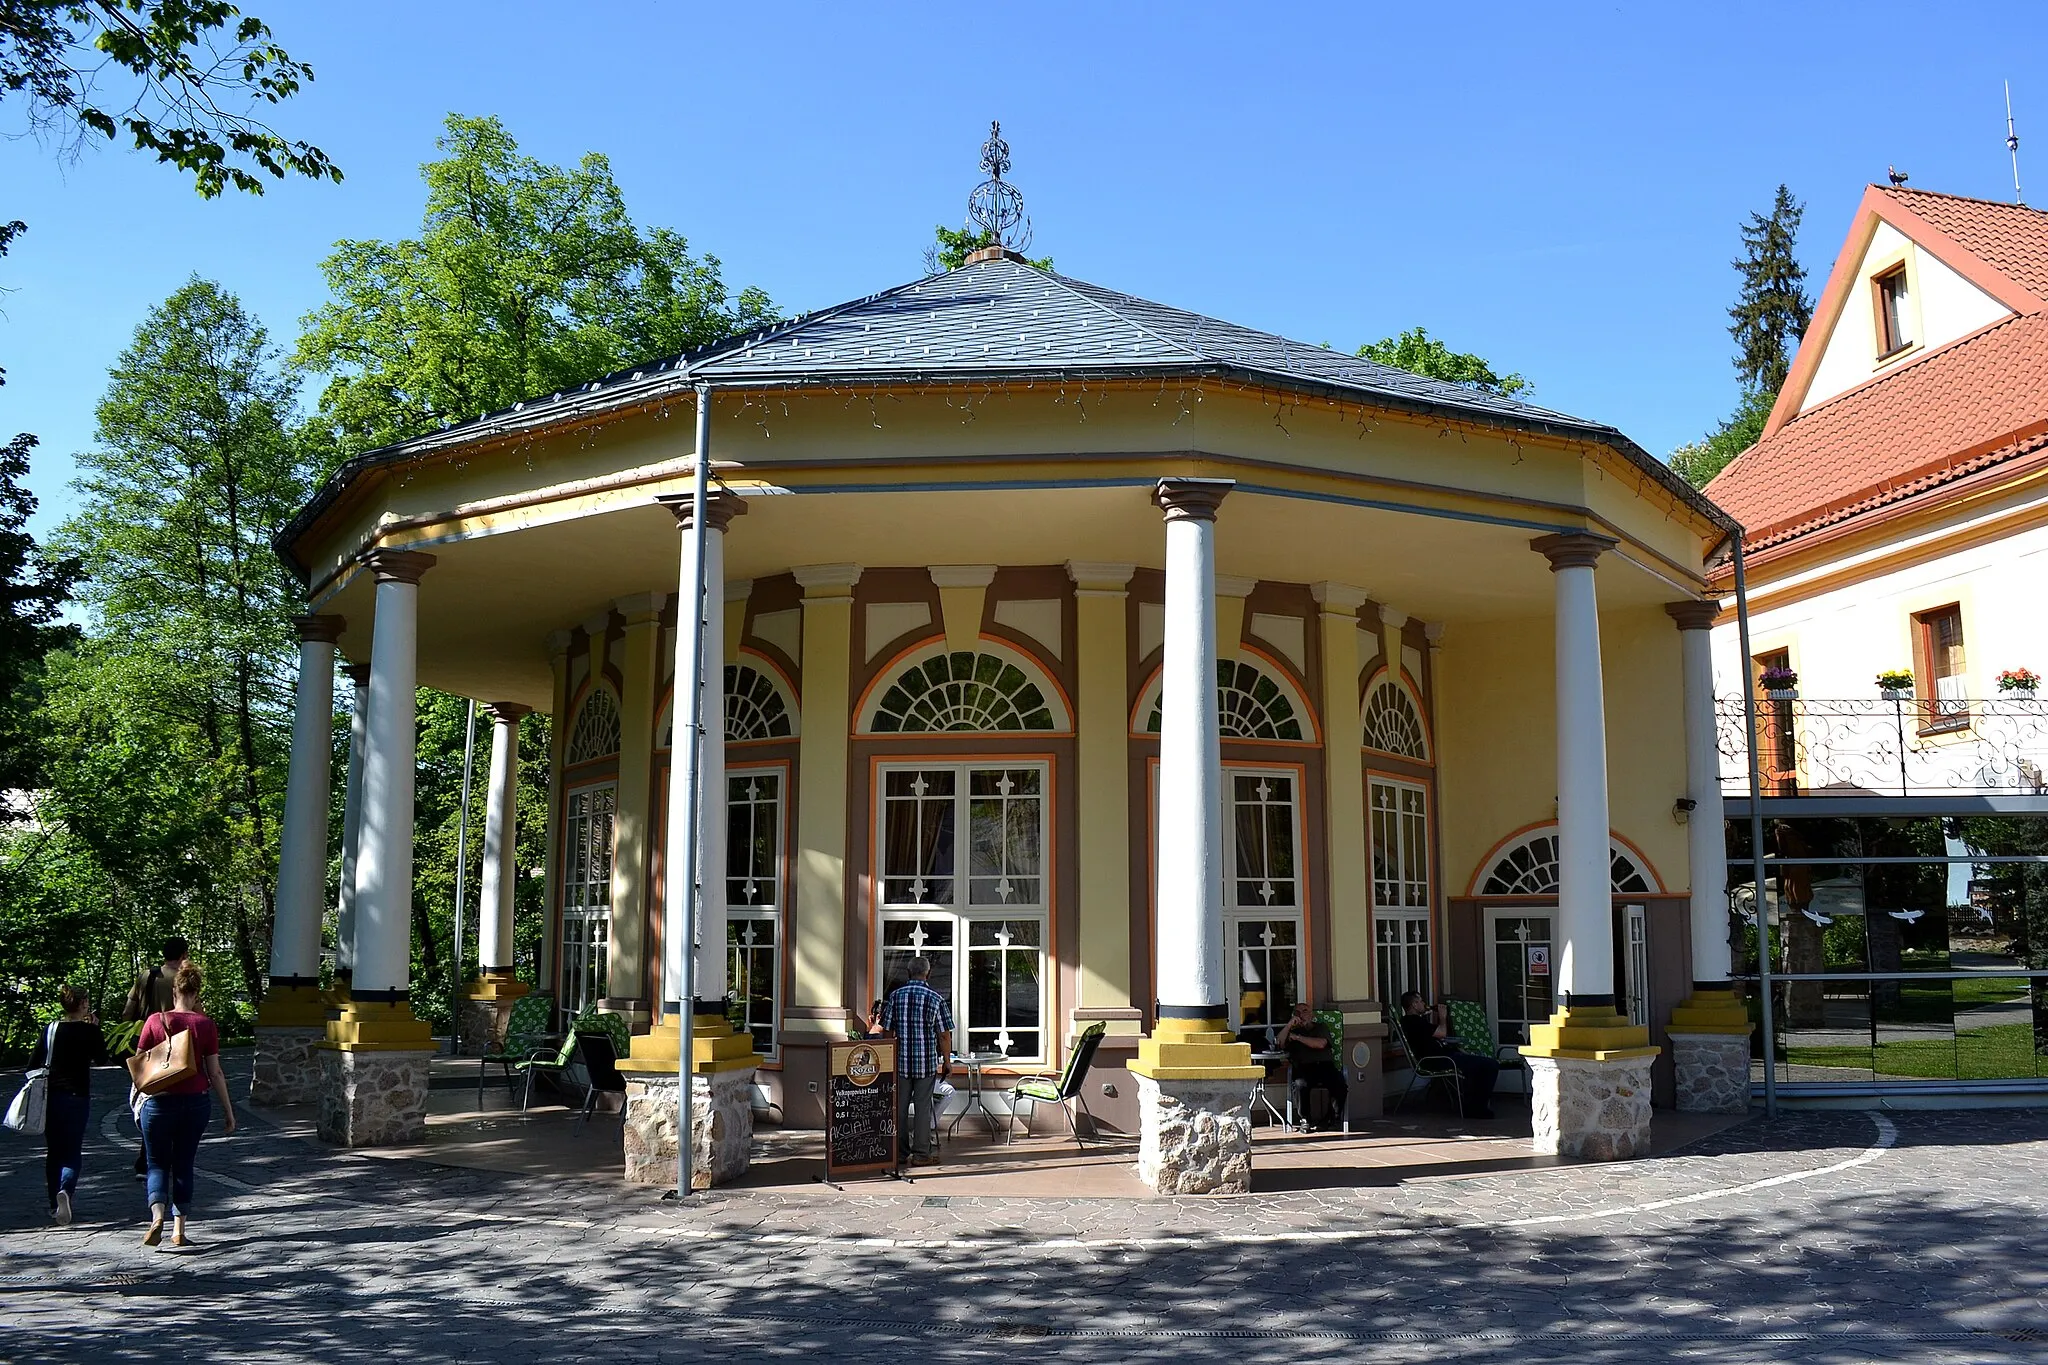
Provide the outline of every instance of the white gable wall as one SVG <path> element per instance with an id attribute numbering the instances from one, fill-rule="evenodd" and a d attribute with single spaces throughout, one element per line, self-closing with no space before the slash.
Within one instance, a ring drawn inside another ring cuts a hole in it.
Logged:
<path id="1" fill-rule="evenodd" d="M 1835 327 L 1824 337 L 1815 340 L 1825 346 L 1800 411 L 1808 410 L 1869 379 L 1879 372 L 1877 330 L 1871 278 L 1904 260 L 1908 275 L 1909 334 L 1915 345 L 1888 363 L 1886 369 L 1975 331 L 2010 314 L 2010 310 L 1890 225 L 1880 221 L 1860 263 Z"/>

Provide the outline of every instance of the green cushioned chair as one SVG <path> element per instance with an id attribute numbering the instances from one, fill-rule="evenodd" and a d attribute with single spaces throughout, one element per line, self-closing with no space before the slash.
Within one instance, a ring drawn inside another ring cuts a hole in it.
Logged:
<path id="1" fill-rule="evenodd" d="M 1450 1031 L 1453 1039 L 1466 1052 L 1495 1057 L 1503 1074 L 1513 1072 L 1521 1075 L 1524 1093 L 1528 1088 L 1527 1066 L 1518 1046 L 1499 1044 L 1483 1005 L 1479 1001 L 1452 999 L 1447 1000 L 1450 1007 Z"/>
<path id="2" fill-rule="evenodd" d="M 1314 1019 L 1323 1026 L 1327 1032 L 1330 1044 L 1328 1054 L 1329 1060 L 1342 1071 L 1344 1064 L 1343 1044 L 1344 1026 L 1342 1011 L 1323 1007 L 1314 1011 Z M 1289 1103 L 1289 1118 L 1291 1123 L 1306 1128 L 1308 1121 L 1308 1114 L 1292 1114 L 1292 1087 L 1290 1070 Z M 1340 1116 L 1347 1124 L 1349 1117 Z"/>
<path id="3" fill-rule="evenodd" d="M 530 993 L 516 999 L 508 1016 L 503 1043 L 496 1048 L 487 1048 L 479 1060 L 478 1105 L 482 1104 L 484 1082 L 490 1065 L 495 1062 L 503 1067 L 508 1086 L 515 1080 L 515 1068 L 547 1050 L 557 1037 L 550 1027 L 554 1010 L 552 997 L 539 993 Z"/>
<path id="4" fill-rule="evenodd" d="M 1065 1068 L 1058 1074 L 1049 1073 L 1024 1079 L 1012 1088 L 1011 1095 L 1013 1112 L 1020 1105 L 1030 1106 L 1024 1117 L 1026 1131 L 1039 1103 L 1056 1104 L 1066 1118 L 1077 1145 L 1085 1146 L 1068 1101 L 1078 1105 L 1083 1115 L 1093 1124 L 1092 1116 L 1088 1112 L 1082 1090 L 1092 1060 L 1106 1031 L 1105 1023 L 1097 1022 L 1086 1027 L 1072 1042 Z"/>

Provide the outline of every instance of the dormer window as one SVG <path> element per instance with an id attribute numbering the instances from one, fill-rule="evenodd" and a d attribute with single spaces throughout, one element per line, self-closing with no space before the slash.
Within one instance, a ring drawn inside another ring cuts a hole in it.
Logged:
<path id="1" fill-rule="evenodd" d="M 1903 263 L 1873 279 L 1874 302 L 1880 363 L 1906 349 L 1914 343 L 1909 330 L 1908 289 L 1906 270 Z"/>

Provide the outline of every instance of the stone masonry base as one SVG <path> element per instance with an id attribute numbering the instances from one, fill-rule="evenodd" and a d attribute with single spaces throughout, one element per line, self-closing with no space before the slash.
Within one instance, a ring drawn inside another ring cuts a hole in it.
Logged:
<path id="1" fill-rule="evenodd" d="M 464 1056 L 481 1057 L 499 1042 L 504 1021 L 510 1012 L 513 1000 L 470 996 L 461 999 L 458 1023 L 459 1053 Z"/>
<path id="2" fill-rule="evenodd" d="M 692 1076 L 692 1188 L 700 1190 L 730 1184 L 748 1170 L 753 1134 L 751 1092 L 755 1072 L 750 1068 Z M 627 1181 L 672 1187 L 677 1175 L 677 1115 L 678 1083 L 675 1075 L 629 1074 L 623 1125 L 624 1173 Z"/>
<path id="3" fill-rule="evenodd" d="M 321 1049 L 323 1072 L 318 1129 L 321 1138 L 347 1146 L 402 1145 L 418 1142 L 424 1136 L 431 1051 L 380 1051 Z"/>
<path id="4" fill-rule="evenodd" d="M 1651 1119 L 1651 1056 L 1609 1061 L 1529 1056 L 1535 1150 L 1585 1160 L 1621 1160 L 1648 1153 Z"/>
<path id="5" fill-rule="evenodd" d="M 250 1103 L 261 1106 L 295 1105 L 316 1102 L 322 1090 L 322 1062 L 317 1045 L 326 1038 L 325 1025 L 311 1026 L 258 1025 L 255 1031 L 255 1046 Z"/>
<path id="6" fill-rule="evenodd" d="M 1141 1075 L 1135 1077 L 1139 1092 L 1140 1150 L 1138 1173 L 1148 1186 L 1163 1194 L 1239 1194 L 1251 1191 L 1251 1132 L 1248 1082 L 1201 1080 L 1160 1080 Z"/>
<path id="7" fill-rule="evenodd" d="M 1674 1032 L 1668 1033 L 1676 1077 L 1676 1108 L 1683 1113 L 1744 1114 L 1750 1106 L 1751 1047 L 1749 1035 L 1720 1033 L 1701 1034 Z"/>

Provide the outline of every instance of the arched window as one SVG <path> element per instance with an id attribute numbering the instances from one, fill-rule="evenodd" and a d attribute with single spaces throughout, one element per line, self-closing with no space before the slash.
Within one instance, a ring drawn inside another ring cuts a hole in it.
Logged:
<path id="1" fill-rule="evenodd" d="M 621 715 L 617 698 L 607 685 L 599 684 L 591 689 L 579 709 L 567 748 L 566 763 L 573 765 L 616 755 L 621 749 Z"/>
<path id="2" fill-rule="evenodd" d="M 1363 716 L 1363 746 L 1382 753 L 1426 763 L 1430 761 L 1427 734 L 1417 702 L 1409 689 L 1390 674 L 1383 673 L 1369 690 Z"/>
<path id="3" fill-rule="evenodd" d="M 728 742 L 792 738 L 796 735 L 797 713 L 795 700 L 773 675 L 745 664 L 727 665 L 723 671 L 725 738 Z M 673 747 L 673 698 L 664 704 L 657 726 L 656 748 L 663 750 Z"/>
<path id="4" fill-rule="evenodd" d="M 1307 714 L 1305 704 L 1292 687 L 1247 660 L 1219 659 L 1217 669 L 1220 736 L 1227 739 L 1300 741 L 1310 737 L 1305 729 Z M 1158 733 L 1161 726 L 1161 685 L 1155 683 L 1147 714 L 1145 733 Z"/>
<path id="5" fill-rule="evenodd" d="M 1557 894 L 1559 883 L 1559 834 L 1555 824 L 1531 832 L 1504 849 L 1494 860 L 1476 891 L 1481 896 L 1510 895 L 1549 896 Z M 1656 877 L 1625 846 L 1609 837 L 1611 890 L 1617 894 L 1651 894 L 1659 889 Z"/>
<path id="6" fill-rule="evenodd" d="M 886 682 L 878 685 L 861 732 L 880 734 L 951 732 L 1059 732 L 1070 728 L 1064 704 L 1046 675 L 1024 655 L 985 641 L 980 651 L 945 652 L 943 642 L 935 642 Z"/>

